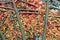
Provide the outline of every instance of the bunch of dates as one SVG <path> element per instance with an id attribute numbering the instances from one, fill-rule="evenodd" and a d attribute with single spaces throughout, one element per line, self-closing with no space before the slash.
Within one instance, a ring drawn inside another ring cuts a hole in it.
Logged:
<path id="1" fill-rule="evenodd" d="M 35 13 L 33 14 L 31 13 L 30 15 L 29 13 L 27 14 L 22 13 L 19 15 L 21 20 L 19 20 L 23 23 L 22 24 L 25 35 L 25 36 L 28 40 L 29 37 L 32 38 L 35 36 L 33 35 L 38 36 L 36 35 L 41 36 L 43 35 L 44 25 L 44 16 L 46 13 L 46 9 L 43 2 L 41 2 L 38 0 L 26 0 L 26 2 L 32 3 L 36 5 L 37 7 L 30 5 L 23 3 L 25 2 L 20 2 L 17 0 L 15 0 L 16 6 L 18 9 L 20 8 L 24 9 L 22 8 L 27 9 L 40 10 L 41 10 L 43 11 L 39 11 L 36 15 Z M 16 18 L 15 12 L 16 11 L 12 10 L 13 14 L 12 12 L 14 18 L 15 18 L 14 22 L 16 26 L 16 30 L 14 29 L 14 25 L 12 21 L 11 20 L 10 12 L 9 11 L 5 12 L 2 12 L 0 11 L 1 16 L 0 14 L 0 29 L 3 33 L 6 39 L 7 40 L 15 40 L 16 36 L 22 40 L 22 36 L 20 30 L 18 22 Z M 48 22 L 46 34 L 46 40 L 52 40 L 57 39 L 55 40 L 59 39 L 58 40 L 60 39 L 60 19 L 58 18 L 52 17 L 48 17 Z M 51 11 L 49 11 L 49 15 L 56 16 L 58 16 L 58 12 L 55 13 Z M 13 8 L 12 5 L 12 3 L 9 3 L 9 5 L 12 9 Z M 3 3 L 1 6 L 5 7 L 7 5 Z M 2 9 L 2 8 L 0 8 L 1 11 Z M 3 9 L 3 10 L 7 10 L 5 9 Z M 28 11 L 27 10 L 27 12 L 28 12 Z"/>

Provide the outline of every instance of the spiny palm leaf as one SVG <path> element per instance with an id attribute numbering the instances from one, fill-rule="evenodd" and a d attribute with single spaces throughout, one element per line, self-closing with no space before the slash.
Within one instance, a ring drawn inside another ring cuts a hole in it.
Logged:
<path id="1" fill-rule="evenodd" d="M 16 15 L 18 22 L 20 29 L 20 30 L 22 34 L 23 40 L 26 40 L 25 35 L 23 30 L 21 21 L 19 15 L 18 9 L 16 7 L 14 0 L 12 0 L 14 8 L 16 12 Z"/>
<path id="2" fill-rule="evenodd" d="M 42 38 L 42 40 L 46 40 L 46 32 L 47 28 L 48 16 L 48 4 L 49 0 L 46 0 L 46 12 L 45 21 L 44 26 L 44 30 Z"/>

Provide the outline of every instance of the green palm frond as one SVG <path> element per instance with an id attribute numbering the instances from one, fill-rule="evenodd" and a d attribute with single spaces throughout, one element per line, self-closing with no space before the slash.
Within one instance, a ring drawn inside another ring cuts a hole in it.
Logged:
<path id="1" fill-rule="evenodd" d="M 25 35 L 23 30 L 21 21 L 19 15 L 18 9 L 16 7 L 14 0 L 12 0 L 14 8 L 16 12 L 16 15 L 18 22 L 20 29 L 20 30 L 22 34 L 23 40 L 26 40 Z"/>

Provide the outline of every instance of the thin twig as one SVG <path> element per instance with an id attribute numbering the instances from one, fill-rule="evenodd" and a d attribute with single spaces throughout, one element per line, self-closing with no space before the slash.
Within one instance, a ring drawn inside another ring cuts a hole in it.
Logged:
<path id="1" fill-rule="evenodd" d="M 8 7 L 4 7 L 0 6 L 0 8 L 8 9 L 13 10 L 13 8 Z"/>
<path id="2" fill-rule="evenodd" d="M 5 1 L 0 1 L 0 4 L 5 3 L 5 4 L 12 3 L 12 1 L 8 0 L 10 1 L 7 0 Z M 7 1 L 9 2 L 6 2 Z"/>
<path id="3" fill-rule="evenodd" d="M 7 12 L 7 10 L 0 10 L 2 12 Z"/>
<path id="4" fill-rule="evenodd" d="M 28 9 L 17 9 L 20 11 L 31 11 L 38 12 L 38 10 Z M 0 8 L 9 9 L 10 10 L 14 10 L 14 8 L 6 7 L 4 7 L 0 6 Z"/>
<path id="5" fill-rule="evenodd" d="M 19 13 L 30 14 L 38 14 L 38 12 L 21 12 Z"/>
<path id="6" fill-rule="evenodd" d="M 23 2 L 32 6 L 37 7 L 38 7 L 38 6 L 32 3 L 24 1 L 19 1 L 22 2 Z"/>
<path id="7" fill-rule="evenodd" d="M 48 17 L 51 17 L 60 18 L 60 16 L 56 16 L 48 15 Z"/>
<path id="8" fill-rule="evenodd" d="M 24 1 L 19 1 L 22 2 L 23 2 L 32 6 L 37 7 L 38 7 L 38 6 L 32 3 Z M 2 1 L 4 2 L 0 2 L 0 4 L 5 3 L 5 4 L 12 3 L 12 1 L 8 2 Z"/>

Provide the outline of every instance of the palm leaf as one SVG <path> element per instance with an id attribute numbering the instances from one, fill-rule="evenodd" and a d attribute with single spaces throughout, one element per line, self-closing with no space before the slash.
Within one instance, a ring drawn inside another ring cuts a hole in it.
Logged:
<path id="1" fill-rule="evenodd" d="M 44 27 L 45 25 L 43 33 L 42 40 L 46 40 L 46 32 L 47 28 L 48 16 L 48 4 L 49 0 L 46 0 L 46 13 L 45 20 Z"/>
<path id="2" fill-rule="evenodd" d="M 20 30 L 22 34 L 23 40 L 26 40 L 25 35 L 23 30 L 21 21 L 19 15 L 18 9 L 16 7 L 14 0 L 12 0 L 13 6 L 16 12 L 16 15 L 18 22 L 20 29 Z"/>

